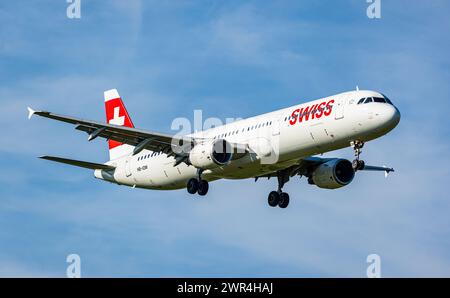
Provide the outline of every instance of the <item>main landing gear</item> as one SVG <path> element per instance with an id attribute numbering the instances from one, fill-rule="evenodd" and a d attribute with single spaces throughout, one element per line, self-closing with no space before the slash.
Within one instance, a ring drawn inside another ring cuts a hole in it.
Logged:
<path id="1" fill-rule="evenodd" d="M 201 196 L 205 196 L 207 193 L 209 189 L 209 185 L 208 181 L 201 179 L 201 175 L 202 171 L 200 169 L 198 172 L 198 178 L 192 178 L 188 180 L 187 185 L 187 189 L 188 193 L 193 194 L 197 193 Z"/>
<path id="2" fill-rule="evenodd" d="M 278 173 L 278 189 L 279 190 L 270 192 L 268 198 L 268 202 L 269 206 L 274 207 L 278 206 L 279 207 L 284 209 L 284 208 L 288 207 L 290 199 L 288 193 L 282 192 L 282 188 L 287 181 L 288 183 L 290 176 L 289 178 L 289 173 L 286 171 L 281 171 L 279 172 Z"/>
<path id="3" fill-rule="evenodd" d="M 364 142 L 356 140 L 349 143 L 353 149 L 355 154 L 355 160 L 353 160 L 352 165 L 355 172 L 359 170 L 360 170 L 364 169 L 365 165 L 365 162 L 362 160 L 360 160 L 360 155 L 362 151 L 361 149 L 363 148 L 364 144 Z"/>

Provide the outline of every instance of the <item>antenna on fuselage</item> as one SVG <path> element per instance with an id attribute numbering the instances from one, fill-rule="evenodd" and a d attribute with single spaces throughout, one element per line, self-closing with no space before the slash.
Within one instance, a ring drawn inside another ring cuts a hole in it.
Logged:
<path id="1" fill-rule="evenodd" d="M 359 91 L 359 87 L 360 86 L 356 85 L 356 91 Z"/>

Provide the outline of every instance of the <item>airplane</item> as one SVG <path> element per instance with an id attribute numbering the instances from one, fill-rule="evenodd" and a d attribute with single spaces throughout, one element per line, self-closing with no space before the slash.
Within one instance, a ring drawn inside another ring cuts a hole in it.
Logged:
<path id="1" fill-rule="evenodd" d="M 383 171 L 386 176 L 395 169 L 384 166 L 368 166 L 360 157 L 364 143 L 385 135 L 398 125 L 401 115 L 390 99 L 380 92 L 358 89 L 286 108 L 186 135 L 172 135 L 135 128 L 133 123 L 117 90 L 113 89 L 104 92 L 106 115 L 106 123 L 65 116 L 45 111 L 36 111 L 28 106 L 28 119 L 35 115 L 68 123 L 75 125 L 75 129 L 86 132 L 89 142 L 99 137 L 107 140 L 109 145 L 109 161 L 102 164 L 52 156 L 43 156 L 39 158 L 93 170 L 95 178 L 105 181 L 134 188 L 169 190 L 186 188 L 188 193 L 204 196 L 209 192 L 209 182 L 221 179 L 255 179 L 276 177 L 278 181 L 278 189 L 269 193 L 267 200 L 269 206 L 284 208 L 288 207 L 290 200 L 289 194 L 282 190 L 284 185 L 295 176 L 306 177 L 309 184 L 326 189 L 336 189 L 347 185 L 352 182 L 357 171 Z M 351 146 L 354 152 L 355 158 L 352 162 L 342 158 L 324 158 L 317 155 Z"/>

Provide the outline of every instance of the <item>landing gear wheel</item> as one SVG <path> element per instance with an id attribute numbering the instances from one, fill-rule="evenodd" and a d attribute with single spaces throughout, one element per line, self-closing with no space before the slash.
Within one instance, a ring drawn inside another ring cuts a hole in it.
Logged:
<path id="1" fill-rule="evenodd" d="M 365 166 L 365 162 L 362 160 L 355 159 L 352 163 L 352 168 L 353 166 L 354 171 L 363 170 Z"/>
<path id="2" fill-rule="evenodd" d="M 279 207 L 284 209 L 284 208 L 288 207 L 290 199 L 289 196 L 289 194 L 287 193 L 282 192 L 279 196 L 280 199 L 279 200 L 278 205 Z"/>
<path id="3" fill-rule="evenodd" d="M 275 207 L 279 204 L 280 198 L 279 192 L 273 191 L 271 193 L 270 191 L 268 198 L 268 202 L 269 206 L 274 207 Z"/>
<path id="4" fill-rule="evenodd" d="M 192 178 L 188 180 L 187 185 L 187 189 L 188 193 L 193 194 L 195 194 L 199 189 L 199 183 L 197 179 L 193 178 Z"/>
<path id="5" fill-rule="evenodd" d="M 359 163 L 358 170 L 363 170 L 365 166 L 365 162 L 363 160 L 359 160 Z"/>
<path id="6" fill-rule="evenodd" d="M 208 181 L 204 180 L 200 180 L 198 183 L 198 194 L 201 196 L 203 196 L 207 194 L 209 187 Z"/>
<path id="7" fill-rule="evenodd" d="M 350 142 L 350 144 L 354 151 L 356 159 L 352 162 L 352 166 L 355 172 L 359 170 L 363 170 L 365 165 L 364 161 L 360 160 L 360 155 L 362 151 L 361 149 L 363 148 L 364 144 L 364 142 L 357 140 Z"/>

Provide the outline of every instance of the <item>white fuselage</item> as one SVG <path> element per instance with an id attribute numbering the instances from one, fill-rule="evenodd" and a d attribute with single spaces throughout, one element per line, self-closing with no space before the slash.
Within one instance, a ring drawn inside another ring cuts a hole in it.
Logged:
<path id="1" fill-rule="evenodd" d="M 203 171 L 202 175 L 203 179 L 211 181 L 223 178 L 228 179 L 243 179 L 265 175 L 298 163 L 299 159 L 349 146 L 351 141 L 358 140 L 365 142 L 379 137 L 390 131 L 398 124 L 400 116 L 397 108 L 391 104 L 374 102 L 366 104 L 358 104 L 359 99 L 367 97 L 383 97 L 380 93 L 371 91 L 351 91 L 253 117 L 203 131 L 190 135 L 198 138 L 223 139 L 232 143 L 247 144 L 254 154 L 249 154 L 226 165 Z M 185 188 L 188 180 L 197 176 L 197 169 L 184 163 L 174 166 L 175 161 L 174 157 L 161 153 L 144 150 L 138 154 L 125 156 L 106 163 L 116 167 L 112 177 L 100 170 L 95 170 L 95 177 L 119 184 L 150 189 L 174 189 Z M 314 114 L 304 114 L 300 122 L 298 115 L 308 107 L 308 111 L 315 110 Z"/>

